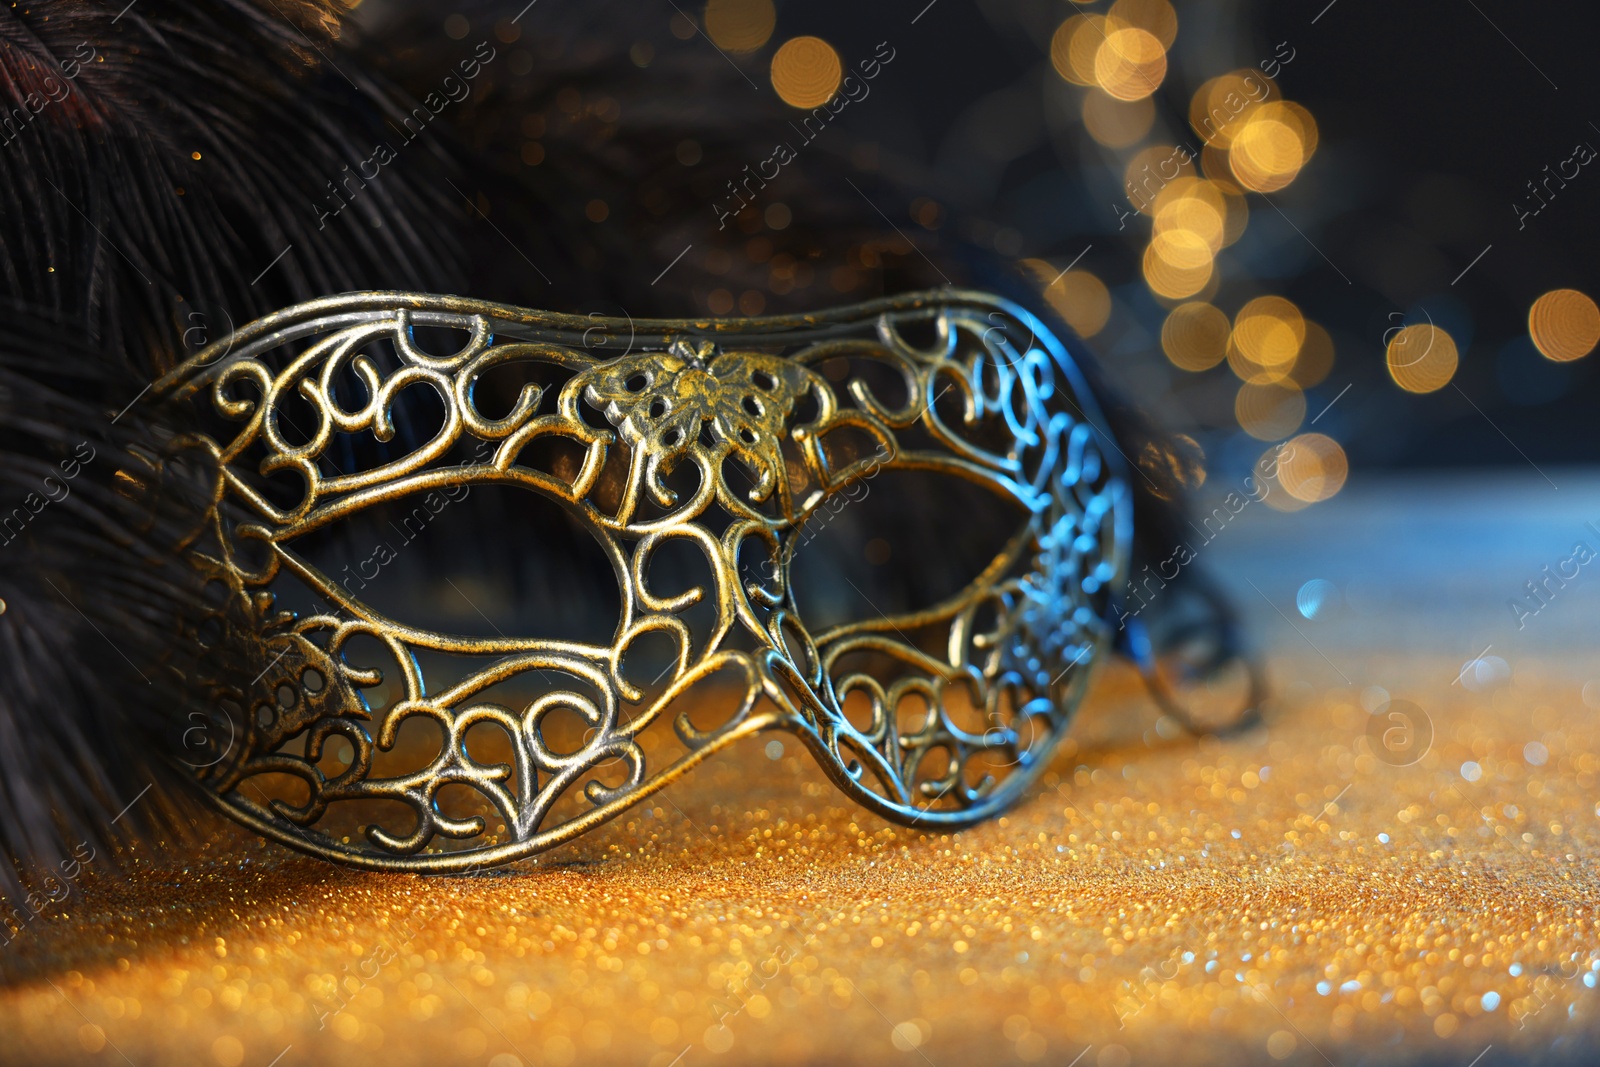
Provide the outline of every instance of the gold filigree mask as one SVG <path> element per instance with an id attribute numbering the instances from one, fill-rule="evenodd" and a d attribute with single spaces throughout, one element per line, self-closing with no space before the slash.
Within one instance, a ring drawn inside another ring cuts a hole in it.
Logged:
<path id="1" fill-rule="evenodd" d="M 182 442 L 214 457 L 217 476 L 204 524 L 185 549 L 213 591 L 211 615 L 191 637 L 214 706 L 206 758 L 188 760 L 209 795 L 230 815 L 269 837 L 333 861 L 366 868 L 456 872 L 520 859 L 572 839 L 656 792 L 745 736 L 780 729 L 801 740 L 839 789 L 866 808 L 906 825 L 949 828 L 972 824 L 1010 807 L 1046 766 L 1114 632 L 1110 592 L 1125 572 L 1133 514 L 1124 465 L 1066 348 L 1028 311 L 986 294 L 941 290 L 804 316 L 637 322 L 560 315 L 445 296 L 364 292 L 301 304 L 242 328 L 163 379 L 161 394 L 196 399 L 226 429 Z M 459 493 L 478 485 L 514 486 L 562 505 L 601 546 L 620 591 L 621 612 L 610 641 L 451 634 L 404 624 L 364 603 L 356 586 L 318 568 L 297 542 L 387 501 Z M 1001 549 L 955 593 L 926 608 L 811 628 L 789 582 L 802 530 L 881 471 L 922 471 L 982 488 L 1021 517 Z M 670 595 L 655 590 L 652 559 L 675 540 L 700 550 L 711 580 Z M 484 375 L 513 364 L 535 369 L 501 417 L 478 409 Z M 431 437 L 403 434 L 405 390 L 433 392 L 444 410 Z M 644 635 L 665 635 L 675 651 L 657 682 L 640 676 L 629 652 Z M 418 329 L 455 331 L 460 350 L 437 356 L 417 341 Z M 314 609 L 284 611 L 283 584 L 309 589 Z M 220 680 L 242 676 L 234 656 L 261 670 L 247 687 Z M 423 674 L 429 657 L 456 664 L 449 677 Z M 685 618 L 697 604 L 714 620 L 697 630 Z M 432 724 L 423 742 L 404 742 L 414 723 Z M 337 456 L 381 456 L 346 470 Z M 339 452 L 347 439 L 382 448 Z"/>

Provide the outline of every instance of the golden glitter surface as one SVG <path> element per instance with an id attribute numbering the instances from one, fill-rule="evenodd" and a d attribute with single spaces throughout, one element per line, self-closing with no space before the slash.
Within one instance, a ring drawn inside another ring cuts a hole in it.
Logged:
<path id="1" fill-rule="evenodd" d="M 1127 1064 L 1413 1062 L 1489 1065 L 1538 1056 L 1576 1061 L 1595 1036 L 1599 729 L 1560 663 L 1518 663 L 1515 680 L 1468 690 L 1457 662 L 1417 657 L 1383 666 L 1413 702 L 1370 708 L 1371 692 L 1282 682 L 1311 667 L 1278 657 L 1278 697 L 1264 725 L 1242 736 L 1193 740 L 1160 719 L 1126 669 L 1105 674 L 1051 775 L 1010 817 L 954 835 L 895 828 L 843 804 L 797 747 L 760 737 L 643 809 L 536 863 L 468 878 L 375 875 L 338 870 L 216 824 L 211 843 L 186 866 L 137 861 L 124 881 L 84 868 L 73 895 L 25 925 L 3 952 L 11 982 L 0 993 L 4 1062 L 255 1065 L 321 1063 L 460 1064 L 973 1063 Z"/>

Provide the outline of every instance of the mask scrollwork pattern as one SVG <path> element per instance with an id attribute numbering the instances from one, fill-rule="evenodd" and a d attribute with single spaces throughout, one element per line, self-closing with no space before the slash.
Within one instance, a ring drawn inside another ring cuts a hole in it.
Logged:
<path id="1" fill-rule="evenodd" d="M 203 528 L 186 550 L 217 596 L 204 628 L 191 635 L 202 665 L 241 657 L 261 673 L 246 687 L 218 668 L 212 700 L 229 721 L 229 751 L 191 764 L 215 802 L 247 825 L 290 846 L 356 867 L 450 872 L 509 862 L 563 843 L 632 806 L 740 739 L 773 728 L 798 737 L 844 794 L 890 820 L 931 829 L 965 826 L 1007 809 L 1048 764 L 1096 664 L 1110 652 L 1109 593 L 1125 569 L 1133 519 L 1125 468 L 1064 345 L 1026 310 L 983 293 L 919 293 L 809 316 L 616 323 L 627 352 L 596 351 L 594 320 L 442 296 L 360 292 L 290 308 L 237 331 L 158 383 L 162 395 L 195 402 L 228 431 L 184 440 L 214 458 L 217 482 Z M 438 633 L 386 618 L 296 550 L 296 541 L 384 501 L 484 484 L 513 485 L 564 505 L 602 546 L 620 587 L 621 615 L 611 642 Z M 1004 548 L 954 596 L 916 611 L 809 629 L 788 582 L 801 529 L 864 480 L 893 469 L 928 472 L 986 487 L 1023 516 Z M 477 409 L 479 381 L 496 366 L 521 361 L 545 365 L 558 385 L 526 384 L 499 418 Z M 674 539 L 698 547 L 712 580 L 668 596 L 651 588 L 650 560 Z M 629 678 L 626 654 L 643 635 L 665 635 L 676 648 L 660 687 Z M 399 770 L 384 764 L 404 724 L 428 719 L 443 738 L 432 758 Z M 397 397 L 419 387 L 437 394 L 444 415 L 427 441 L 404 433 Z M 331 811 L 373 800 L 405 808 L 343 837 L 326 828 Z M 731 707 L 712 725 L 692 719 L 693 692 L 712 679 L 734 679 Z M 510 739 L 510 762 L 481 764 L 468 753 L 467 732 L 491 724 Z M 386 442 L 381 462 L 341 469 L 329 460 L 342 437 Z M 474 666 L 449 684 L 429 684 L 417 658 L 425 651 L 463 657 Z M 280 609 L 273 586 L 292 575 L 326 607 L 301 614 Z M 496 700 L 491 689 L 533 675 L 560 680 L 519 704 Z M 455 785 L 476 792 L 488 814 L 448 815 L 439 791 Z M 464 340 L 458 352 L 434 355 L 417 341 L 417 326 L 449 329 Z M 531 460 L 542 438 L 558 437 L 582 459 L 562 466 Z M 300 782 L 297 799 L 269 799 L 255 784 L 265 774 Z M 655 759 L 645 737 L 655 727 L 671 731 L 673 758 Z M 302 485 L 294 500 L 263 490 L 263 479 L 289 475 Z M 557 713 L 585 724 L 582 736 L 554 737 L 547 727 Z M 707 632 L 695 632 L 684 613 L 703 602 L 715 610 Z M 875 371 L 834 380 L 822 365 L 840 360 Z M 322 756 L 342 738 L 346 764 L 329 772 Z M 382 650 L 381 665 L 349 653 L 357 641 Z M 380 711 L 367 696 L 381 684 L 394 696 Z"/>

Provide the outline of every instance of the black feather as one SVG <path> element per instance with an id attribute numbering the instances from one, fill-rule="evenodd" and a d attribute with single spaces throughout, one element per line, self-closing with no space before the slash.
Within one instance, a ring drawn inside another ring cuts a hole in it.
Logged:
<path id="1" fill-rule="evenodd" d="M 169 661 L 192 597 L 182 568 L 170 565 L 171 533 L 182 523 L 181 496 L 166 482 L 160 499 L 117 491 L 153 473 L 147 462 L 180 427 L 177 413 L 152 407 L 145 395 L 154 376 L 230 328 L 287 303 L 357 287 L 458 288 L 461 251 L 450 239 L 455 206 L 403 171 L 384 175 L 336 225 L 319 216 L 328 187 L 404 114 L 394 93 L 339 51 L 337 6 L 300 0 L 173 2 L 142 0 L 138 5 L 56 2 L 0 9 L 0 191 L 9 206 L 0 217 L 0 277 L 6 309 L 0 357 L 0 586 L 0 851 L 0 894 L 17 899 L 18 877 L 52 872 L 81 840 L 100 847 L 121 836 L 169 831 L 182 823 L 167 805 L 183 781 L 170 767 L 191 697 Z M 80 463 L 67 481 L 62 463 Z M 74 460 L 80 445 L 95 458 Z"/>

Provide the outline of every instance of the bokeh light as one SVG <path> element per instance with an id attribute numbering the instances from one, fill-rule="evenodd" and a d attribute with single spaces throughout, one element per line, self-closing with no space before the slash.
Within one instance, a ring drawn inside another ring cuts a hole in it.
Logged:
<path id="1" fill-rule="evenodd" d="M 1389 342 L 1386 355 L 1390 376 L 1400 388 L 1412 393 L 1428 393 L 1440 389 L 1451 381 L 1460 361 L 1454 340 L 1446 331 L 1430 323 L 1406 325 L 1394 333 Z"/>
<path id="2" fill-rule="evenodd" d="M 831 45 L 817 37 L 804 36 L 791 39 L 783 44 L 774 55 L 771 64 L 771 81 L 774 89 L 785 103 L 800 109 L 815 108 L 827 103 L 837 91 L 842 80 L 842 66 L 839 56 Z"/>
<path id="3" fill-rule="evenodd" d="M 1166 74 L 1167 64 L 1166 52 L 1159 39 L 1148 31 L 1137 27 L 1126 27 L 1112 30 L 1096 49 L 1093 67 L 1095 83 L 1110 96 L 1120 100 L 1131 101 L 1149 96 L 1159 87 Z"/>
<path id="4" fill-rule="evenodd" d="M 1100 278 L 1088 270 L 1078 269 L 1062 272 L 1046 260 L 1029 257 L 1021 264 L 1035 276 L 1048 303 L 1080 336 L 1091 337 L 1103 329 L 1111 314 L 1112 302 L 1109 290 Z"/>
<path id="5" fill-rule="evenodd" d="M 1195 176 L 1194 165 L 1184 149 L 1171 145 L 1156 144 L 1142 149 L 1129 160 L 1124 171 L 1124 187 L 1130 203 L 1141 213 L 1153 217 L 1164 195 L 1177 195 L 1178 190 L 1188 187 L 1198 180 Z"/>
<path id="6" fill-rule="evenodd" d="M 1296 595 L 1296 608 L 1304 618 L 1313 620 L 1325 617 L 1332 613 L 1340 598 L 1338 588 L 1333 582 L 1321 578 L 1309 580 L 1302 585 Z"/>
<path id="7" fill-rule="evenodd" d="M 1212 278 L 1213 264 L 1209 255 L 1194 263 L 1196 244 L 1181 245 L 1170 240 L 1161 244 L 1154 240 L 1145 250 L 1142 268 L 1146 283 L 1153 292 L 1168 299 L 1184 299 L 1199 293 Z M 1174 255 L 1180 262 L 1166 259 L 1164 253 Z M 1197 248 L 1205 249 L 1202 241 Z"/>
<path id="8" fill-rule="evenodd" d="M 1244 188 L 1263 193 L 1276 191 L 1291 183 L 1311 156 L 1316 144 L 1315 123 L 1305 111 L 1297 105 L 1274 101 L 1258 106 L 1233 137 L 1228 156 L 1229 170 Z"/>
<path id="9" fill-rule="evenodd" d="M 1305 324 L 1305 335 L 1297 358 L 1289 375 L 1302 389 L 1308 389 L 1324 381 L 1333 368 L 1335 360 L 1335 348 L 1331 337 L 1325 328 L 1314 322 L 1307 320 Z"/>
<path id="10" fill-rule="evenodd" d="M 1600 341 L 1600 307 L 1584 293 L 1571 289 L 1559 289 L 1545 293 L 1536 300 L 1530 309 L 1528 319 L 1529 336 L 1544 358 L 1557 362 L 1566 362 L 1580 358 L 1591 352 Z"/>
<path id="11" fill-rule="evenodd" d="M 1284 298 L 1276 296 L 1262 296 L 1247 302 L 1236 315 L 1228 352 L 1230 367 L 1242 380 L 1259 384 L 1279 382 L 1289 379 L 1306 335 L 1305 320 L 1296 305 Z"/>
<path id="12" fill-rule="evenodd" d="M 1258 458 L 1255 469 L 1261 480 L 1260 485 L 1264 493 L 1263 502 L 1276 511 L 1290 513 L 1300 511 L 1312 505 L 1290 494 L 1283 487 L 1280 480 L 1282 465 L 1288 456 L 1287 441 L 1282 444 L 1270 447 Z"/>
<path id="13" fill-rule="evenodd" d="M 1190 124 L 1205 143 L 1218 149 L 1227 149 L 1257 109 L 1277 93 L 1275 83 L 1258 70 L 1244 69 L 1225 74 L 1203 83 L 1190 100 Z"/>
<path id="14" fill-rule="evenodd" d="M 1242 192 L 1232 185 L 1180 173 L 1156 193 L 1151 213 L 1157 221 L 1157 227 L 1181 226 L 1201 233 L 1216 250 L 1232 244 L 1243 234 L 1248 218 L 1248 210 Z M 1220 223 L 1220 232 L 1208 218 L 1213 214 Z"/>
<path id="15" fill-rule="evenodd" d="M 708 0 L 704 12 L 704 26 L 707 34 L 717 46 L 729 52 L 739 54 L 755 52 L 765 45 L 772 35 L 776 20 L 775 7 L 771 0 Z"/>
<path id="16" fill-rule="evenodd" d="M 1154 232 L 1157 237 L 1186 234 L 1195 239 L 1206 250 L 1205 259 L 1209 259 L 1223 248 L 1226 236 L 1225 215 L 1226 208 L 1219 196 L 1213 193 L 1211 197 L 1196 195 L 1163 196 L 1158 198 L 1154 222 Z M 1182 239 L 1183 244 L 1191 243 L 1187 237 Z M 1197 186 L 1208 183 L 1193 182 Z"/>
<path id="17" fill-rule="evenodd" d="M 1348 476 L 1348 462 L 1342 447 L 1329 436 L 1319 433 L 1305 433 L 1292 438 L 1280 455 L 1278 467 L 1278 480 L 1281 487 L 1292 496 L 1307 503 L 1317 503 L 1331 498 L 1341 490 Z"/>
<path id="18" fill-rule="evenodd" d="M 1109 17 L 1128 26 L 1136 27 L 1148 32 L 1157 39 L 1163 49 L 1170 49 L 1176 39 L 1178 27 L 1178 16 L 1171 3 L 1166 0 L 1116 0 L 1109 10 Z"/>
<path id="19" fill-rule="evenodd" d="M 1063 21 L 1053 35 L 1050 50 L 1052 65 L 1064 80 L 1080 86 L 1096 85 L 1095 70 L 1096 53 L 1109 34 L 1122 25 L 1119 21 L 1111 21 L 1099 14 L 1077 14 Z"/>
<path id="20" fill-rule="evenodd" d="M 1061 78 L 1086 90 L 1078 105 L 1085 133 L 1105 149 L 1127 151 L 1122 167 L 1127 203 L 1152 221 L 1140 264 L 1143 284 L 1168 309 L 1160 330 L 1161 349 L 1173 368 L 1197 374 L 1226 362 L 1238 379 L 1233 413 L 1240 429 L 1261 440 L 1281 441 L 1300 431 L 1307 414 L 1306 390 L 1326 381 L 1335 366 L 1334 342 L 1326 329 L 1307 320 L 1295 303 L 1276 295 L 1256 296 L 1231 319 L 1216 305 L 1217 295 L 1242 268 L 1247 277 L 1258 269 L 1249 262 L 1232 263 L 1225 274 L 1221 255 L 1243 237 L 1251 218 L 1247 195 L 1277 192 L 1294 181 L 1318 148 L 1318 123 L 1304 106 L 1284 99 L 1276 81 L 1259 68 L 1240 68 L 1205 81 L 1189 100 L 1187 118 L 1200 139 L 1176 144 L 1151 141 L 1152 133 L 1165 140 L 1162 109 L 1151 96 L 1163 81 L 1180 22 L 1170 0 L 1115 0 L 1103 16 L 1080 8 L 1058 25 L 1049 45 L 1052 65 Z M 1051 305 L 1085 337 L 1104 329 L 1112 303 L 1098 278 L 1083 271 L 1053 282 L 1047 262 L 1029 260 Z M 1440 330 L 1440 349 L 1397 373 L 1415 392 L 1439 388 L 1455 371 L 1454 345 Z M 1278 487 L 1274 507 L 1295 511 L 1308 503 Z M 1312 475 L 1302 470 L 1298 486 L 1309 495 Z"/>
<path id="21" fill-rule="evenodd" d="M 1304 159 L 1308 161 L 1314 154 L 1319 144 L 1320 136 L 1316 121 L 1308 109 L 1293 100 L 1268 101 L 1263 105 L 1254 118 L 1268 118 L 1282 123 L 1293 129 L 1301 143 Z"/>
<path id="22" fill-rule="evenodd" d="M 1213 249 L 1201 234 L 1182 228 L 1159 230 L 1153 235 L 1151 246 L 1156 255 L 1172 267 L 1185 271 L 1208 267 L 1213 257 Z"/>
<path id="23" fill-rule="evenodd" d="M 1244 431 L 1257 439 L 1272 441 L 1287 437 L 1298 429 L 1305 417 L 1307 404 L 1303 391 L 1292 381 L 1270 382 L 1246 382 L 1240 385 L 1235 398 L 1235 416 Z"/>
<path id="24" fill-rule="evenodd" d="M 1162 350 L 1176 367 L 1189 371 L 1203 371 L 1215 366 L 1225 357 L 1231 326 L 1226 314 L 1211 304 L 1204 302 L 1190 302 L 1181 305 L 1168 314 L 1161 331 Z"/>
<path id="25" fill-rule="evenodd" d="M 1097 276 L 1087 270 L 1071 270 L 1062 275 L 1046 287 L 1044 294 L 1047 301 L 1080 336 L 1091 337 L 1104 328 L 1111 311 L 1111 299 L 1107 287 Z"/>
<path id="26" fill-rule="evenodd" d="M 1125 148 L 1138 142 L 1148 134 L 1155 120 L 1155 107 L 1148 97 L 1133 101 L 1120 101 L 1097 89 L 1084 94 L 1081 114 L 1086 129 L 1096 142 L 1111 148 Z"/>

